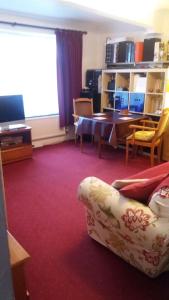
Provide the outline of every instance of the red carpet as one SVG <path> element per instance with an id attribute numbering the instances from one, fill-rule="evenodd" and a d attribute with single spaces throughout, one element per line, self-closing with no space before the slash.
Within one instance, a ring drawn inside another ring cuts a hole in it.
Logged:
<path id="1" fill-rule="evenodd" d="M 35 150 L 32 159 L 10 164 L 4 167 L 4 175 L 9 224 L 10 231 L 27 250 L 32 257 L 26 266 L 26 273 L 27 283 L 32 300 L 130 300 L 169 300 L 169 272 L 156 279 L 150 279 L 126 263 L 107 249 L 89 238 L 86 231 L 84 207 L 77 200 L 77 188 L 80 181 L 87 176 L 96 176 L 110 183 L 115 179 L 129 176 L 148 167 L 150 161 L 146 158 L 132 159 L 128 168 L 124 164 L 124 150 L 116 151 L 109 148 L 104 154 L 104 159 L 98 159 L 95 150 L 90 145 L 86 145 L 83 153 L 72 143 L 65 143 L 47 147 Z"/>

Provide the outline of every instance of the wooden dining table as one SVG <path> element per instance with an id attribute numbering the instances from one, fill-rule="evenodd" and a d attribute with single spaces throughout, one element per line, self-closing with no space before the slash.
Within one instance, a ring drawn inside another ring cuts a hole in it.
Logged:
<path id="1" fill-rule="evenodd" d="M 80 116 L 78 120 L 77 134 L 81 136 L 85 135 L 91 135 L 95 137 L 100 141 L 102 139 L 107 139 L 108 143 L 114 147 L 115 148 L 117 148 L 118 144 L 118 139 L 129 134 L 129 125 L 133 123 L 137 123 L 141 120 L 142 120 L 148 117 L 144 116 L 146 115 L 133 113 L 124 114 L 117 111 L 111 111 L 113 112 L 99 113 L 87 116 Z"/>

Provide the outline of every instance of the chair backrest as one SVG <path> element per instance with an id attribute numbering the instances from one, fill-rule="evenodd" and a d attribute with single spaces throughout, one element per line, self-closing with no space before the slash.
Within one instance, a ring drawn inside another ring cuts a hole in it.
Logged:
<path id="1" fill-rule="evenodd" d="M 160 138 L 164 133 L 166 129 L 169 118 L 169 108 L 164 108 L 166 109 L 163 109 L 159 122 L 157 127 L 158 131 L 157 129 L 156 133 L 154 137 L 154 140 L 156 140 Z"/>
<path id="2" fill-rule="evenodd" d="M 92 115 L 93 113 L 93 99 L 85 98 L 76 98 L 78 99 L 73 99 L 73 103 L 74 115 L 79 116 L 83 116 Z"/>

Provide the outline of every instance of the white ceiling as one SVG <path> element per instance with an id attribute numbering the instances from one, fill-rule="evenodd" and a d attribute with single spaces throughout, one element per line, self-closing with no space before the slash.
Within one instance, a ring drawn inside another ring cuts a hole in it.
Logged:
<path id="1" fill-rule="evenodd" d="M 137 31 L 144 27 L 141 27 L 147 24 L 143 21 L 148 10 L 149 7 L 151 14 L 157 9 L 169 9 L 169 0 L 144 0 L 140 1 L 141 7 L 138 1 L 134 0 L 87 0 L 83 1 L 79 0 L 0 0 L 0 15 L 4 14 L 15 15 L 25 17 L 36 17 L 40 19 L 44 19 L 53 20 L 57 21 L 65 19 L 71 21 L 79 22 L 83 24 L 89 24 L 99 28 L 110 30 L 109 29 L 114 27 L 120 28 L 121 26 L 125 29 L 124 23 L 126 23 Z M 149 14 L 146 19 L 150 20 Z M 138 17 L 136 13 L 136 12 L 138 12 Z M 131 30 L 128 27 L 127 30 Z"/>

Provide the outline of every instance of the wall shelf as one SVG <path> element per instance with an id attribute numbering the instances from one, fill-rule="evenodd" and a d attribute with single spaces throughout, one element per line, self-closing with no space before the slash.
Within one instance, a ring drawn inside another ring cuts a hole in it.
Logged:
<path id="1" fill-rule="evenodd" d="M 121 68 L 119 69 L 124 68 L 122 69 L 127 68 L 136 68 L 136 69 L 141 67 L 142 68 L 167 68 L 169 65 L 169 61 L 143 61 L 141 62 L 133 62 L 129 63 L 123 62 L 114 63 L 107 65 L 108 70 L 109 69 L 114 68 L 118 68 L 116 69 Z"/>

